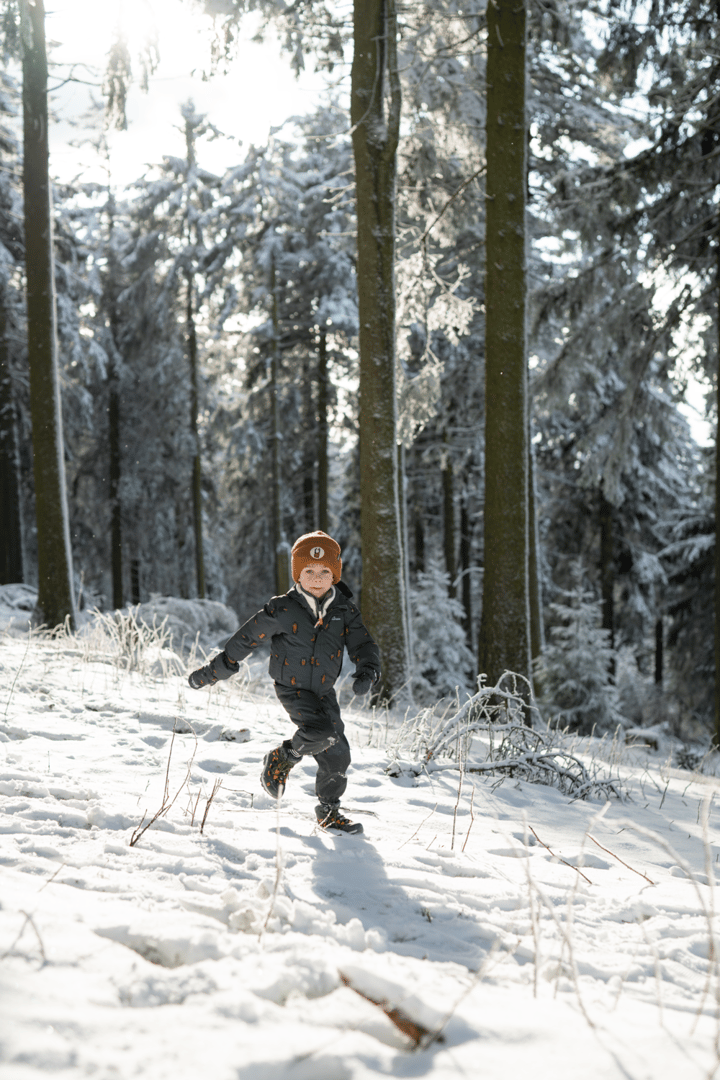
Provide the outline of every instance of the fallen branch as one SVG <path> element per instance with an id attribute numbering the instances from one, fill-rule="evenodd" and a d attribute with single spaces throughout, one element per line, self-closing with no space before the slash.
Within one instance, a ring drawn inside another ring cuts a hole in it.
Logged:
<path id="1" fill-rule="evenodd" d="M 434 1041 L 443 1042 L 445 1037 L 439 1032 L 433 1032 L 422 1024 L 413 1019 L 402 1009 L 388 1000 L 359 989 L 346 974 L 339 970 L 339 977 L 343 984 L 368 1001 L 379 1007 L 397 1028 L 412 1041 L 414 1050 L 420 1046 L 424 1048 Z"/>
<path id="2" fill-rule="evenodd" d="M 449 716 L 445 715 L 438 720 L 432 709 L 421 710 L 402 730 L 399 742 L 409 743 L 410 753 L 419 755 L 422 763 L 414 767 L 416 774 L 432 760 L 436 762 L 442 757 L 455 759 L 465 771 L 510 777 L 555 787 L 572 798 L 623 798 L 617 780 L 600 777 L 595 763 L 590 770 L 569 750 L 564 748 L 561 737 L 539 725 L 537 729 L 527 725 L 528 710 L 538 711 L 527 702 L 531 699 L 531 688 L 521 676 L 506 671 L 496 685 L 491 687 L 481 684 L 478 691 Z M 485 760 L 468 762 L 468 756 L 474 739 L 474 750 L 485 749 Z"/>

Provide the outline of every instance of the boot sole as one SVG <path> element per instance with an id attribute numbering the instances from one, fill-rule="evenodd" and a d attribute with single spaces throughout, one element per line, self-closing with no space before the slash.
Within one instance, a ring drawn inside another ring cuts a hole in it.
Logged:
<path id="1" fill-rule="evenodd" d="M 328 832 L 340 833 L 350 835 L 362 835 L 364 831 L 362 824 L 357 823 L 350 828 L 340 828 L 331 824 L 329 825 L 323 825 L 319 820 L 316 824 L 325 831 Z"/>

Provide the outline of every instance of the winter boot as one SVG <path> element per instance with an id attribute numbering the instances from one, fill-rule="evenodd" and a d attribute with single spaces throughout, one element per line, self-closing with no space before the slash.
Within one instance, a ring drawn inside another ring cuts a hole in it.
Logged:
<path id="1" fill-rule="evenodd" d="M 361 823 L 353 823 L 341 813 L 337 807 L 331 806 L 324 804 L 318 804 L 315 809 L 316 817 L 319 824 L 322 828 L 335 830 L 353 834 L 359 834 L 363 833 L 363 827 Z"/>
<path id="2" fill-rule="evenodd" d="M 282 744 L 266 754 L 263 760 L 263 771 L 261 775 L 261 783 L 265 791 L 273 798 L 280 798 L 284 793 L 286 782 L 290 771 L 300 759 L 289 753 L 284 744 Z"/>

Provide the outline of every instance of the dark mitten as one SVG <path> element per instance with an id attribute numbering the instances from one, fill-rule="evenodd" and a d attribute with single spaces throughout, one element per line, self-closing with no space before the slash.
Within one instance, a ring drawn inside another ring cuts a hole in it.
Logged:
<path id="1" fill-rule="evenodd" d="M 224 651 L 212 659 L 208 664 L 191 673 L 187 680 L 192 689 L 198 689 L 208 685 L 212 685 L 219 680 L 225 680 L 238 671 L 238 663 L 230 659 Z"/>
<path id="2" fill-rule="evenodd" d="M 379 677 L 379 673 L 369 667 L 361 671 L 355 671 L 353 679 L 353 691 L 355 695 L 362 696 L 368 693 Z"/>
<path id="3" fill-rule="evenodd" d="M 213 663 L 211 662 L 188 675 L 188 682 L 191 688 L 195 689 L 199 689 L 205 686 L 214 684 L 217 680 L 217 676 L 213 669 Z"/>

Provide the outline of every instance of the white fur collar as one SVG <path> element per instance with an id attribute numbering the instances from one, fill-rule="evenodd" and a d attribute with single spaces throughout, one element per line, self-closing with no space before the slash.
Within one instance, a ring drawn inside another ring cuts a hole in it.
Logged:
<path id="1" fill-rule="evenodd" d="M 336 590 L 333 585 L 323 598 L 319 599 L 304 589 L 299 582 L 294 585 L 294 589 L 302 600 L 306 603 L 312 614 L 317 619 L 316 626 L 322 626 L 324 617 L 336 595 Z"/>

